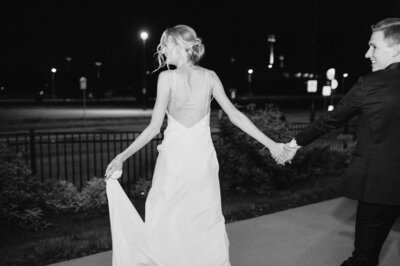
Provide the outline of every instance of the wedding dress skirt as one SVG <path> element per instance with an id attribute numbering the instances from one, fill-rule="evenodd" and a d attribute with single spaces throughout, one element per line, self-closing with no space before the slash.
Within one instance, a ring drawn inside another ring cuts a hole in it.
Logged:
<path id="1" fill-rule="evenodd" d="M 121 187 L 115 176 L 107 180 L 107 194 L 109 206 L 113 248 L 113 266 L 149 265 L 182 266 L 229 266 L 229 244 L 225 228 L 225 221 L 222 213 L 219 181 L 218 176 L 219 167 L 211 136 L 209 124 L 210 113 L 191 127 L 186 127 L 168 114 L 168 126 L 164 133 L 164 140 L 157 148 L 159 152 L 152 183 L 146 202 L 145 223 L 141 218 Z"/>

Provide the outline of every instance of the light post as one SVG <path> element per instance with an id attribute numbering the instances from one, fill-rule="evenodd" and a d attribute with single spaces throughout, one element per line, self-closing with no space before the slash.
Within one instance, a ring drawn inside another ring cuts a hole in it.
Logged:
<path id="1" fill-rule="evenodd" d="M 69 55 L 65 57 L 66 65 L 65 64 L 66 69 L 63 83 L 62 90 L 62 96 L 65 100 L 69 95 L 69 93 L 72 88 L 72 82 L 71 67 L 71 63 L 72 59 Z"/>
<path id="2" fill-rule="evenodd" d="M 346 85 L 345 87 L 346 82 L 345 84 L 346 78 L 350 75 L 347 73 L 343 73 L 342 78 L 342 85 L 340 91 L 340 92 L 342 95 L 345 93 Z"/>
<path id="3" fill-rule="evenodd" d="M 279 65 L 282 70 L 284 67 L 284 59 L 285 59 L 284 55 L 279 55 Z"/>
<path id="4" fill-rule="evenodd" d="M 322 95 L 324 98 L 324 110 L 327 110 L 327 97 L 331 96 L 331 86 L 327 85 L 326 85 L 322 87 Z"/>
<path id="5" fill-rule="evenodd" d="M 269 60 L 268 68 L 272 68 L 274 63 L 274 44 L 276 41 L 275 35 L 273 34 L 269 34 L 268 37 L 268 42 L 270 43 L 270 47 Z"/>
<path id="6" fill-rule="evenodd" d="M 51 68 L 51 79 L 52 95 L 51 93 L 53 100 L 55 97 L 55 74 L 57 71 L 57 69 L 55 68 Z"/>
<path id="7" fill-rule="evenodd" d="M 331 85 L 332 93 L 331 100 L 330 102 L 331 110 L 333 110 L 334 102 L 334 97 L 336 93 L 336 89 L 338 88 L 338 81 L 336 79 L 332 79 L 331 82 L 330 87 Z"/>
<path id="8" fill-rule="evenodd" d="M 315 99 L 314 101 L 315 94 L 317 91 L 318 81 L 316 80 L 308 80 L 307 83 L 307 92 L 309 93 L 310 97 L 311 106 L 310 109 L 310 122 L 313 122 L 315 118 Z"/>
<path id="9" fill-rule="evenodd" d="M 70 66 L 72 59 L 71 57 L 67 56 L 65 59 L 67 63 L 67 68 L 66 69 L 67 75 L 69 75 L 71 70 L 70 67 Z"/>
<path id="10" fill-rule="evenodd" d="M 143 108 L 146 109 L 147 98 L 146 96 L 147 92 L 146 83 L 146 40 L 147 40 L 149 36 L 147 32 L 146 31 L 142 31 L 140 34 L 140 38 L 142 39 L 143 43 L 143 53 L 142 57 L 143 63 L 143 75 L 142 86 L 143 104 Z"/>
<path id="11" fill-rule="evenodd" d="M 338 86 L 338 83 L 336 79 L 335 80 L 336 72 L 335 68 L 331 68 L 327 70 L 326 75 L 326 76 L 328 80 L 328 85 L 329 85 L 331 90 L 330 93 L 330 104 L 328 108 L 328 112 L 329 111 L 333 110 L 333 95 L 335 91 Z"/>
<path id="12" fill-rule="evenodd" d="M 79 80 L 80 85 L 80 89 L 82 92 L 82 96 L 83 110 L 83 114 L 84 124 L 86 127 L 86 95 L 87 85 L 87 81 L 86 77 L 81 77 Z"/>
<path id="13" fill-rule="evenodd" d="M 248 86 L 249 96 L 252 96 L 253 95 L 252 88 L 252 84 L 251 86 L 252 80 L 252 75 L 254 71 L 252 70 L 254 69 L 248 69 Z"/>
<path id="14" fill-rule="evenodd" d="M 92 93 L 95 95 L 100 93 L 101 87 L 101 76 L 100 69 L 102 65 L 102 62 L 96 61 L 94 64 L 96 68 L 96 84 L 95 88 L 96 92 Z"/>
<path id="15" fill-rule="evenodd" d="M 101 78 L 100 73 L 100 67 L 102 66 L 102 62 L 97 61 L 93 64 L 96 66 L 96 78 L 99 79 Z"/>

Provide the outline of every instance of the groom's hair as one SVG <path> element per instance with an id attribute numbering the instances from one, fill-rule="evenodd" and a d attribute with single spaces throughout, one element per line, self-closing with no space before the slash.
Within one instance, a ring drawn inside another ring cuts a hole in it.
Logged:
<path id="1" fill-rule="evenodd" d="M 389 46 L 396 44 L 400 44 L 400 18 L 389 18 L 382 20 L 377 23 L 376 24 L 371 26 L 372 30 L 372 32 L 379 31 L 383 31 L 384 37 L 387 42 L 388 42 Z"/>

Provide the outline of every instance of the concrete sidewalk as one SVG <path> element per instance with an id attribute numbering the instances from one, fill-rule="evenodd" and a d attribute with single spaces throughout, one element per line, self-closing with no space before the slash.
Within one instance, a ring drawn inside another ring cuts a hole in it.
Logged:
<path id="1" fill-rule="evenodd" d="M 332 200 L 305 206 L 255 218 L 227 224 L 228 235 L 230 242 L 230 257 L 232 266 L 337 266 L 351 254 L 353 245 L 355 212 L 356 202 L 343 198 Z M 387 240 L 381 253 L 380 266 L 391 266 L 400 265 L 400 220 L 398 219 Z M 111 265 L 111 251 L 97 254 L 65 262 L 55 264 L 51 266 L 94 266 Z"/>

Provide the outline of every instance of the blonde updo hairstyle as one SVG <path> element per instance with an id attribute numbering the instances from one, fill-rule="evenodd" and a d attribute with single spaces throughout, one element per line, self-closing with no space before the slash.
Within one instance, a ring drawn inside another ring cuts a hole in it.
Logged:
<path id="1" fill-rule="evenodd" d="M 197 64 L 200 60 L 204 54 L 205 50 L 204 44 L 202 42 L 201 38 L 198 37 L 196 33 L 191 27 L 184 25 L 176 25 L 176 26 L 166 29 L 163 33 L 161 37 L 160 43 L 158 44 L 156 54 L 158 65 L 157 69 L 154 72 L 162 68 L 166 65 L 166 59 L 164 49 L 168 37 L 171 37 L 175 44 L 181 47 L 183 47 L 187 54 L 188 58 L 193 64 Z"/>

